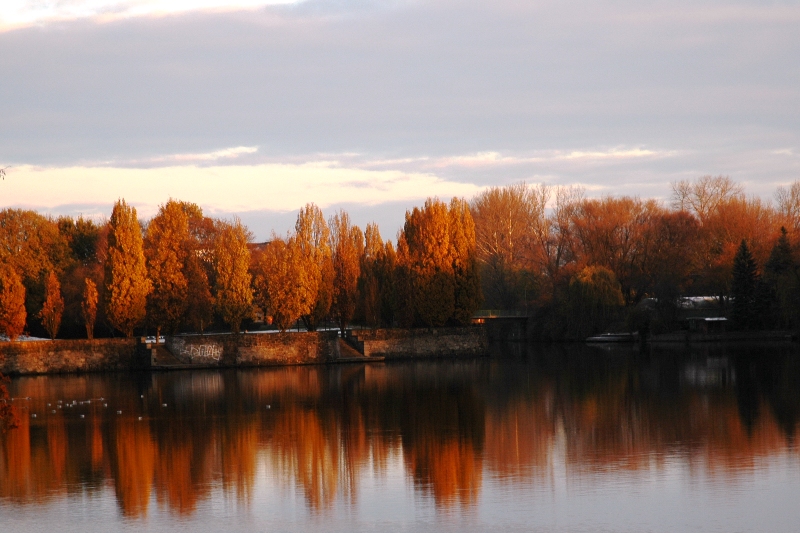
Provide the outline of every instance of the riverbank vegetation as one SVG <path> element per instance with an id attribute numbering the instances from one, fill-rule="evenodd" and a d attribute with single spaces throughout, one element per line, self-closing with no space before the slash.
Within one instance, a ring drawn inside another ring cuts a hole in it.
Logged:
<path id="1" fill-rule="evenodd" d="M 150 221 L 139 221 L 135 208 L 120 199 L 106 222 L 65 216 L 54 218 L 25 209 L 0 210 L 0 333 L 13 340 L 23 334 L 53 338 L 177 332 L 251 328 L 257 316 L 283 331 L 301 323 L 309 330 L 333 324 L 343 329 L 354 322 L 369 327 L 435 327 L 468 323 L 478 307 L 518 311 L 531 316 L 540 338 L 578 338 L 611 327 L 665 332 L 676 327 L 683 296 L 713 296 L 736 329 L 793 328 L 800 326 L 800 182 L 778 190 L 772 202 L 745 195 L 742 186 L 725 177 L 707 176 L 694 181 L 674 183 L 670 202 L 624 196 L 589 198 L 577 187 L 520 184 L 488 189 L 470 200 L 454 199 L 448 204 L 433 198 L 407 212 L 404 226 L 395 239 L 384 241 L 374 223 L 359 229 L 342 210 L 327 218 L 313 203 L 300 210 L 294 231 L 257 244 L 241 221 L 207 218 L 198 205 L 170 199 Z"/>

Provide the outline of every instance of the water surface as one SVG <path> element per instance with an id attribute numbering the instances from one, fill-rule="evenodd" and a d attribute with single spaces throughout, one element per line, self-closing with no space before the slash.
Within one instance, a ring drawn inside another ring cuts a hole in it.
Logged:
<path id="1" fill-rule="evenodd" d="M 774 345 L 640 351 L 624 348 L 509 346 L 493 358 L 356 365 L 294 367 L 258 370 L 26 377 L 14 379 L 9 385 L 21 426 L 0 438 L 0 530 L 4 532 L 60 531 L 554 531 L 796 531 L 800 520 L 800 457 L 795 443 L 800 405 L 800 360 L 795 345 Z"/>

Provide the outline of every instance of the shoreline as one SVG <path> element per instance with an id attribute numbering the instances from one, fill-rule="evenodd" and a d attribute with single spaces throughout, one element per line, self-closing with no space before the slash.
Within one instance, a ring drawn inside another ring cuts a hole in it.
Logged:
<path id="1" fill-rule="evenodd" d="M 326 364 L 362 364 L 405 359 L 475 357 L 489 356 L 488 338 L 482 326 L 452 327 L 454 328 L 349 330 L 343 339 L 338 331 L 220 334 L 198 334 L 167 336 L 163 344 L 148 343 L 144 337 L 125 339 L 68 339 L 62 340 L 0 343 L 0 373 L 10 376 L 129 371 L 169 371 L 203 369 L 242 368 Z"/>

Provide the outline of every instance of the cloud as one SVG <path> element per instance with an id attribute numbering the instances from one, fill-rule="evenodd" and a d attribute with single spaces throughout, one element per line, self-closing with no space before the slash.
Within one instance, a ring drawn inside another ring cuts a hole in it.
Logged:
<path id="1" fill-rule="evenodd" d="M 106 22 L 134 17 L 166 15 L 198 11 L 229 12 L 243 10 L 250 10 L 269 5 L 292 4 L 300 0 L 38 0 L 4 0 L 0 6 L 0 31 L 14 29 L 56 21 L 70 21 L 82 19 L 93 19 L 99 22 Z"/>
<path id="2" fill-rule="evenodd" d="M 303 164 L 278 164 L 211 166 L 165 166 L 153 168 L 87 167 L 50 168 L 27 165 L 13 168 L 3 185 L 2 205 L 47 209 L 66 204 L 108 205 L 120 197 L 140 209 L 140 216 L 151 216 L 159 205 L 171 198 L 194 202 L 211 212 L 294 211 L 311 201 L 323 208 L 337 204 L 354 204 L 372 206 L 388 202 L 406 201 L 410 206 L 430 196 L 446 198 L 454 196 L 471 196 L 482 190 L 481 186 L 450 181 L 431 174 L 368 170 L 336 167 L 324 162 Z"/>

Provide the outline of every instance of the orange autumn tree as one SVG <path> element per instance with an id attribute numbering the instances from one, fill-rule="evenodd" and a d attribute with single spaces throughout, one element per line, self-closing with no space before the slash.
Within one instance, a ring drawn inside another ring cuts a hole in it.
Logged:
<path id="1" fill-rule="evenodd" d="M 50 336 L 53 341 L 57 335 L 61 322 L 62 315 L 64 310 L 64 301 L 61 292 L 61 286 L 54 272 L 50 271 L 47 276 L 45 283 L 45 300 L 39 315 L 42 321 L 44 327 Z"/>
<path id="2" fill-rule="evenodd" d="M 542 254 L 544 248 L 538 245 L 546 230 L 545 206 L 551 195 L 551 189 L 544 185 L 530 187 L 523 182 L 505 187 L 492 187 L 473 198 L 470 203 L 470 210 L 473 218 L 476 236 L 476 251 L 481 267 L 484 296 L 490 308 L 513 309 L 525 304 L 524 299 L 533 295 L 531 280 L 537 278 L 543 269 L 544 261 Z"/>
<path id="3" fill-rule="evenodd" d="M 202 210 L 196 203 L 180 202 L 181 207 L 187 214 L 189 226 L 189 238 L 185 245 L 185 254 L 184 273 L 187 283 L 187 300 L 186 311 L 183 322 L 195 331 L 202 332 L 212 323 L 215 303 L 211 290 L 211 280 L 214 274 L 212 255 L 213 243 L 216 232 L 213 220 L 204 216 Z"/>
<path id="4" fill-rule="evenodd" d="M 368 327 L 377 327 L 381 321 L 381 259 L 385 253 L 384 246 L 377 224 L 368 223 L 364 233 L 364 245 L 360 259 L 360 271 L 358 281 L 358 294 L 359 300 L 357 313 Z"/>
<path id="5" fill-rule="evenodd" d="M 146 299 L 152 288 L 152 282 L 148 279 L 144 253 L 141 227 L 137 219 L 135 208 L 127 205 L 123 199 L 115 203 L 109 223 L 107 259 L 105 265 L 105 310 L 109 323 L 127 337 L 132 337 L 134 329 L 142 323 L 146 315 Z"/>
<path id="6" fill-rule="evenodd" d="M 422 209 L 418 208 L 406 213 L 406 222 L 398 238 L 398 311 L 405 326 L 417 322 L 430 327 L 444 326 L 449 320 L 464 324 L 480 304 L 479 281 L 477 270 L 475 246 L 475 229 L 467 204 L 462 200 L 454 199 L 449 209 L 446 204 L 437 199 L 427 199 Z"/>
<path id="7" fill-rule="evenodd" d="M 83 294 L 83 299 L 81 305 L 82 316 L 84 320 L 88 340 L 93 339 L 94 333 L 94 328 L 97 314 L 98 294 L 95 283 L 89 278 L 85 278 L 85 286 Z"/>
<path id="8" fill-rule="evenodd" d="M 364 248 L 364 236 L 360 229 L 356 226 L 351 225 L 349 215 L 341 209 L 330 221 L 332 255 L 334 276 L 333 284 L 332 312 L 337 321 L 341 331 L 345 331 L 347 325 L 352 319 L 355 313 L 358 299 L 358 282 L 361 271 L 361 258 Z"/>
<path id="9" fill-rule="evenodd" d="M 301 316 L 310 312 L 313 299 L 307 292 L 309 284 L 304 278 L 307 272 L 302 263 L 302 252 L 294 238 L 284 239 L 274 236 L 256 259 L 254 281 L 256 301 L 273 319 L 273 323 L 283 332 L 290 328 Z"/>
<path id="10" fill-rule="evenodd" d="M 321 211 L 315 204 L 310 203 L 300 210 L 295 226 L 294 240 L 300 251 L 300 264 L 303 271 L 302 279 L 303 285 L 301 292 L 308 300 L 302 302 L 302 307 L 308 307 L 308 311 L 304 312 L 302 316 L 303 321 L 309 331 L 314 331 L 322 320 L 328 316 L 333 301 L 333 280 L 334 276 L 332 251 L 330 245 L 330 231 Z"/>
<path id="11" fill-rule="evenodd" d="M 153 290 L 147 298 L 147 320 L 155 327 L 157 343 L 161 333 L 164 329 L 171 334 L 176 331 L 186 313 L 188 301 L 188 282 L 184 268 L 187 258 L 187 242 L 189 238 L 189 218 L 179 202 L 171 200 L 159 208 L 159 212 L 148 224 L 144 245 L 149 275 L 153 285 Z"/>
<path id="12" fill-rule="evenodd" d="M 6 336 L 9 340 L 14 341 L 24 331 L 27 317 L 25 305 L 25 288 L 19 275 L 10 265 L 0 262 L 0 333 Z"/>
<path id="13" fill-rule="evenodd" d="M 249 271 L 250 261 L 250 252 L 248 245 L 251 239 L 251 235 L 238 218 L 231 222 L 217 221 L 217 235 L 214 243 L 215 289 L 215 296 L 217 311 L 234 333 L 239 333 L 242 320 L 252 315 L 253 293 L 251 287 L 251 276 Z"/>

